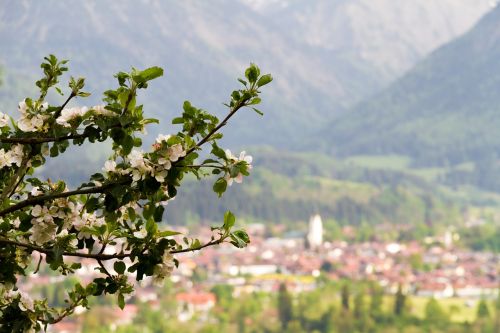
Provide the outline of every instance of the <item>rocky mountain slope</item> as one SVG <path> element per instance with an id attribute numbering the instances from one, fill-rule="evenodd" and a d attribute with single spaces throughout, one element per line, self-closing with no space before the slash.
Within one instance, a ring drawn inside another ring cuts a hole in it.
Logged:
<path id="1" fill-rule="evenodd" d="M 440 48 L 404 76 L 378 95 L 359 104 L 349 113 L 332 123 L 323 132 L 327 137 L 326 142 L 337 142 L 333 150 L 342 155 L 395 153 L 412 157 L 417 164 L 438 165 L 451 165 L 500 156 L 500 119 L 497 114 L 500 110 L 500 20 L 500 6 L 484 17 L 473 30 L 462 37 Z"/>
<path id="2" fill-rule="evenodd" d="M 352 104 L 376 92 L 438 46 L 467 30 L 489 9 L 489 0 L 408 0 L 403 2 L 387 0 L 313 0 L 309 1 L 287 0 L 258 0 L 174 1 L 144 0 L 63 2 L 59 1 L 28 1 L 6 0 L 0 6 L 0 59 L 6 69 L 6 82 L 0 90 L 2 110 L 13 110 L 17 101 L 29 90 L 25 83 L 37 77 L 37 67 L 43 56 L 49 53 L 71 59 L 75 75 L 86 75 L 95 100 L 99 100 L 99 92 L 113 84 L 112 73 L 134 66 L 139 67 L 158 65 L 166 68 L 166 77 L 153 84 L 145 97 L 148 103 L 146 109 L 156 116 L 166 120 L 178 111 L 183 100 L 189 98 L 197 105 L 224 112 L 221 105 L 230 90 L 236 87 L 235 78 L 251 60 L 268 72 L 272 72 L 276 78 L 271 89 L 265 93 L 263 109 L 268 110 L 264 123 L 254 113 L 248 113 L 239 118 L 229 138 L 236 144 L 262 143 L 291 148 L 304 139 L 296 134 L 299 129 L 302 135 L 315 132 L 324 121 L 335 117 Z"/>

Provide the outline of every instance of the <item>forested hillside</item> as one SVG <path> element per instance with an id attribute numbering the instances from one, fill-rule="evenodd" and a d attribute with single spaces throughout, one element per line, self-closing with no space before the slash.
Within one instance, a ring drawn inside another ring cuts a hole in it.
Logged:
<path id="1" fill-rule="evenodd" d="M 346 116 L 336 120 L 322 132 L 327 136 L 324 142 L 337 142 L 336 146 L 331 144 L 327 149 L 341 155 L 371 154 L 376 155 L 392 153 L 410 156 L 416 165 L 429 165 L 448 166 L 473 161 L 479 162 L 496 157 L 500 154 L 500 121 L 498 115 L 500 108 L 500 66 L 498 62 L 500 55 L 500 8 L 497 8 L 483 18 L 474 29 L 462 37 L 440 48 L 402 78 L 380 94 L 358 105 Z"/>
<path id="2" fill-rule="evenodd" d="M 427 224 L 445 224 L 461 220 L 461 209 L 466 205 L 450 197 L 438 187 L 416 176 L 400 171 L 363 168 L 325 158 L 315 160 L 312 155 L 282 154 L 272 152 L 258 151 L 253 176 L 242 185 L 233 185 L 220 201 L 212 190 L 212 184 L 209 180 L 203 184 L 187 183 L 186 189 L 167 207 L 167 222 L 175 224 L 188 220 L 197 221 L 217 221 L 221 219 L 226 209 L 231 209 L 249 221 L 261 221 L 275 223 L 287 223 L 296 227 L 304 224 L 312 214 L 319 213 L 344 225 L 376 224 L 385 223 L 416 225 Z"/>

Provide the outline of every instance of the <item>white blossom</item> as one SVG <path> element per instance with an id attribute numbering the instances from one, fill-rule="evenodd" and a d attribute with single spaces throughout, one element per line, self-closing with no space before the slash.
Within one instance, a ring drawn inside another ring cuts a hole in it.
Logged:
<path id="1" fill-rule="evenodd" d="M 16 218 L 13 222 L 13 224 L 15 228 L 19 228 L 21 223 L 20 219 L 18 218 L 20 217 L 16 217 Z"/>
<path id="2" fill-rule="evenodd" d="M 232 154 L 230 150 L 229 149 L 225 151 L 226 159 L 228 160 L 229 164 L 236 164 L 241 162 L 245 162 L 247 166 L 247 170 L 253 169 L 251 164 L 253 160 L 252 156 L 248 155 L 247 156 L 245 151 L 242 151 L 238 157 Z M 242 183 L 243 179 L 243 175 L 240 171 L 235 177 L 231 177 L 230 173 L 226 171 L 224 178 L 229 186 L 231 186 L 233 182 L 233 181 L 237 183 Z"/>
<path id="3" fill-rule="evenodd" d="M 8 126 L 9 122 L 9 116 L 1 112 L 0 113 L 0 127 L 3 127 Z"/>
<path id="4" fill-rule="evenodd" d="M 174 162 L 178 160 L 180 157 L 184 157 L 186 154 L 186 152 L 181 144 L 175 144 L 168 148 L 167 153 L 169 157 L 170 161 Z"/>
<path id="5" fill-rule="evenodd" d="M 98 106 L 94 106 L 90 109 L 95 113 L 93 114 L 104 116 L 116 116 L 117 114 L 110 110 L 106 109 L 104 105 L 96 105 Z"/>
<path id="6" fill-rule="evenodd" d="M 171 168 L 171 163 L 169 159 L 161 157 L 161 158 L 158 159 L 158 164 L 160 164 L 161 165 L 163 169 L 168 170 Z"/>
<path id="7" fill-rule="evenodd" d="M 19 144 L 14 146 L 13 146 L 11 150 L 11 157 L 10 155 L 11 164 L 16 164 L 17 166 L 21 166 L 24 157 L 23 146 Z"/>
<path id="8" fill-rule="evenodd" d="M 32 196 L 38 196 L 44 193 L 41 191 L 40 191 L 39 187 L 36 186 L 32 188 L 31 192 L 30 192 Z"/>
<path id="9" fill-rule="evenodd" d="M 248 165 L 251 170 L 251 164 L 253 160 L 253 157 L 249 155 L 248 154 L 247 156 L 245 151 L 240 152 L 239 161 L 245 161 Z"/>
<path id="10" fill-rule="evenodd" d="M 105 162 L 103 170 L 104 171 L 109 173 L 117 171 L 116 170 L 116 165 L 117 165 L 115 161 L 113 161 L 109 160 Z"/>
<path id="11" fill-rule="evenodd" d="M 27 105 L 24 99 L 23 101 L 19 102 L 18 106 L 18 110 L 22 115 L 26 114 L 27 109 Z"/>
<path id="12" fill-rule="evenodd" d="M 132 168 L 138 169 L 142 171 L 145 171 L 149 169 L 146 165 L 146 164 L 143 152 L 139 151 L 140 150 L 133 149 L 129 155 L 128 156 L 129 161 Z"/>
<path id="13" fill-rule="evenodd" d="M 32 216 L 37 217 L 41 216 L 43 211 L 43 210 L 42 206 L 38 205 L 35 205 L 32 210 L 31 213 Z"/>
<path id="14" fill-rule="evenodd" d="M 42 218 L 38 218 L 36 219 L 32 219 L 33 226 L 31 229 L 31 233 L 30 240 L 35 243 L 40 245 L 48 242 L 54 239 L 57 227 L 57 225 L 51 220 L 46 220 Z"/>
<path id="15" fill-rule="evenodd" d="M 67 229 L 63 229 L 57 236 L 59 238 L 66 238 L 69 234 L 68 230 Z M 71 246 L 76 247 L 78 244 L 78 240 L 76 238 L 72 238 L 69 243 Z"/>
<path id="16" fill-rule="evenodd" d="M 72 126 L 68 123 L 71 121 L 79 117 L 81 117 L 85 115 L 88 110 L 87 106 L 82 108 L 76 107 L 72 107 L 74 108 L 66 108 L 62 110 L 60 116 L 56 119 L 56 123 L 65 127 L 70 127 Z"/>
<path id="17" fill-rule="evenodd" d="M 147 235 L 147 231 L 144 229 L 142 229 L 133 233 L 134 237 L 141 239 L 144 239 Z"/>
<path id="18" fill-rule="evenodd" d="M 236 161 L 237 159 L 231 152 L 228 148 L 227 150 L 226 148 L 225 155 L 228 160 Z"/>
<path id="19" fill-rule="evenodd" d="M 19 305 L 18 303 L 19 308 L 23 311 L 34 311 L 34 303 L 33 301 L 27 293 L 19 290 L 13 291 L 15 290 L 10 290 L 3 294 L 5 299 L 11 302 L 19 298 Z"/>
<path id="20" fill-rule="evenodd" d="M 30 296 L 26 293 L 21 291 L 19 292 L 20 296 L 20 300 L 18 305 L 22 312 L 23 311 L 34 311 L 34 303 Z"/>
<path id="21" fill-rule="evenodd" d="M 91 234 L 90 230 L 83 227 L 89 228 L 96 227 L 100 226 L 104 224 L 104 218 L 99 218 L 93 213 L 88 213 L 86 212 L 80 215 L 76 215 L 73 220 L 73 225 L 78 232 L 77 239 L 86 239 L 91 238 L 96 239 L 96 237 Z"/>
<path id="22" fill-rule="evenodd" d="M 155 141 L 156 143 L 160 144 L 165 141 L 165 142 L 172 136 L 168 135 L 159 134 Z"/>
<path id="23" fill-rule="evenodd" d="M 164 182 L 166 175 L 167 177 L 168 172 L 165 170 L 163 170 L 156 173 L 155 171 L 155 176 L 154 174 L 156 180 L 161 183 Z"/>
<path id="24" fill-rule="evenodd" d="M 30 240 L 37 244 L 43 244 L 48 242 L 54 240 L 57 228 L 57 226 L 54 222 L 54 217 L 58 216 L 59 212 L 59 208 L 56 206 L 49 207 L 37 205 L 32 208 L 31 213 L 33 217 L 31 221 L 32 223 L 31 233 Z"/>
<path id="25" fill-rule="evenodd" d="M 146 174 L 150 173 L 152 171 L 152 167 L 148 165 L 149 161 L 145 158 L 143 152 L 135 149 L 127 156 L 131 167 L 133 169 L 128 171 L 132 173 L 132 178 L 134 182 L 144 178 Z"/>
<path id="26" fill-rule="evenodd" d="M 142 174 L 137 170 L 133 170 L 132 173 L 132 179 L 135 183 L 136 182 L 143 178 L 143 174 Z"/>
<path id="27" fill-rule="evenodd" d="M 234 178 L 228 173 L 225 174 L 224 178 L 226 181 L 228 186 L 231 186 L 233 183 L 233 181 L 237 183 L 242 183 L 243 179 L 243 175 L 240 173 L 235 177 Z"/>
<path id="28" fill-rule="evenodd" d="M 10 166 L 11 162 L 10 160 L 10 156 L 9 152 L 6 152 L 3 148 L 1 149 L 0 150 L 0 168 L 2 168 L 6 166 Z"/>
<path id="29" fill-rule="evenodd" d="M 21 116 L 17 123 L 19 129 L 24 132 L 30 132 L 43 131 L 47 129 L 45 122 L 49 116 L 40 114 L 31 115 L 26 111 L 28 111 L 28 107 L 24 99 L 18 104 L 18 109 L 21 114 Z M 43 103 L 41 106 L 40 111 L 45 111 L 48 107 L 48 103 Z"/>

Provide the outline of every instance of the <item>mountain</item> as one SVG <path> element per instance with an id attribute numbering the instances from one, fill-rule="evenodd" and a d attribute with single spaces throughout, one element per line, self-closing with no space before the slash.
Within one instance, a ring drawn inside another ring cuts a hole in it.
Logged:
<path id="1" fill-rule="evenodd" d="M 267 111 L 264 122 L 251 112 L 241 115 L 229 129 L 228 138 L 234 145 L 261 143 L 292 148 L 326 121 L 333 119 L 349 106 L 378 91 L 438 46 L 466 31 L 489 9 L 489 0 L 408 0 L 402 1 L 380 0 L 224 0 L 204 1 L 142 0 L 104 1 L 32 1 L 4 0 L 0 6 L 0 58 L 5 68 L 5 83 L 0 89 L 0 102 L 3 111 L 15 110 L 17 102 L 28 92 L 32 93 L 32 83 L 39 75 L 39 64 L 44 55 L 53 53 L 62 58 L 70 58 L 74 75 L 87 76 L 89 90 L 95 94 L 87 103 L 97 103 L 102 91 L 114 85 L 113 73 L 130 68 L 157 65 L 166 68 L 166 76 L 154 83 L 144 97 L 146 112 L 163 120 L 163 128 L 155 127 L 151 132 L 165 131 L 166 120 L 178 113 L 184 99 L 191 99 L 195 105 L 223 113 L 221 103 L 227 100 L 228 93 L 238 85 L 235 79 L 250 61 L 257 62 L 264 71 L 273 73 L 277 80 L 264 92 L 262 109 Z"/>
<path id="2" fill-rule="evenodd" d="M 437 49 L 405 75 L 379 94 L 357 105 L 348 113 L 331 123 L 320 132 L 320 140 L 331 143 L 325 149 L 341 156 L 352 155 L 365 155 L 398 154 L 412 157 L 414 165 L 427 166 L 454 166 L 473 161 L 477 171 L 486 165 L 495 165 L 500 153 L 500 72 L 500 8 L 498 7 L 483 18 L 473 29 L 461 37 Z"/>

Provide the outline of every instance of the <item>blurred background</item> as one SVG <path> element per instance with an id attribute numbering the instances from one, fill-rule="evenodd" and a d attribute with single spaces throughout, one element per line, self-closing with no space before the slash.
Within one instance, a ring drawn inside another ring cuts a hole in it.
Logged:
<path id="1" fill-rule="evenodd" d="M 160 124 L 149 127 L 145 142 L 151 142 L 157 134 L 177 131 L 169 121 L 181 112 L 184 99 L 222 117 L 230 92 L 240 84 L 235 80 L 252 61 L 265 73 L 272 73 L 276 80 L 263 91 L 262 117 L 250 110 L 243 110 L 225 130 L 225 146 L 254 155 L 253 175 L 241 185 L 234 185 L 220 201 L 212 192 L 210 179 L 201 183 L 188 180 L 176 200 L 168 205 L 165 224 L 184 232 L 207 237 L 206 226 L 218 224 L 226 210 L 231 209 L 253 237 L 251 247 L 241 250 L 223 247 L 180 258 L 181 266 L 163 288 L 143 285 L 122 312 L 107 299 L 98 300 L 96 308 L 52 328 L 57 332 L 500 332 L 499 270 L 500 226 L 500 8 L 491 0 L 240 0 L 186 1 L 161 0 L 51 1 L 0 1 L 0 111 L 14 115 L 19 101 L 36 93 L 34 82 L 41 76 L 40 63 L 48 53 L 69 61 L 71 76 L 84 76 L 92 96 L 76 102 L 91 106 L 100 102 L 103 91 L 116 85 L 113 73 L 156 65 L 165 68 L 165 77 L 155 80 L 139 98 L 147 115 L 160 119 Z M 41 169 L 42 176 L 65 180 L 74 186 L 101 168 L 110 151 L 105 143 L 88 149 L 75 149 Z M 24 282 L 35 294 L 50 295 L 56 305 L 64 299 L 63 282 L 43 274 Z M 90 262 L 78 277 L 84 279 L 95 274 Z M 62 102 L 61 97 L 52 96 L 54 104 Z"/>

